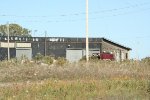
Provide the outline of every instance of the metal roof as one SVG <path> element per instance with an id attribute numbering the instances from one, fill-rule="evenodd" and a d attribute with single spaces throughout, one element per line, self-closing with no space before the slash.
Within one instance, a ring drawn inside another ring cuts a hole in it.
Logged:
<path id="1" fill-rule="evenodd" d="M 14 36 L 10 36 L 10 41 L 26 42 L 41 42 L 45 41 L 45 38 L 47 42 L 85 42 L 86 39 L 82 37 L 45 37 L 47 38 L 43 37 L 24 37 Z M 89 42 L 102 42 L 103 41 L 108 42 L 120 47 L 128 50 L 133 50 L 130 48 L 125 46 L 110 40 L 103 37 L 101 38 L 98 37 L 98 38 L 89 37 Z M 0 36 L 0 41 L 5 42 L 3 41 L 7 41 L 7 36 Z"/>
<path id="2" fill-rule="evenodd" d="M 128 50 L 132 50 L 132 49 L 123 45 L 122 45 L 110 40 L 103 37 L 102 40 L 113 44 L 117 46 L 121 47 Z"/>

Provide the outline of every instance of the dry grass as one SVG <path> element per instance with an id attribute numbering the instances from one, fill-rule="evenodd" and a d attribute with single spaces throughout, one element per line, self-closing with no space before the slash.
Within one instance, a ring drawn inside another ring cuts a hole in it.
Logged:
<path id="1" fill-rule="evenodd" d="M 23 64 L 14 62 L 10 62 L 4 61 L 5 62 L 0 62 L 0 82 L 12 82 L 17 81 L 15 82 L 22 81 L 32 81 L 48 79 L 50 78 L 50 79 L 54 78 L 55 79 L 65 80 L 65 79 L 69 80 L 80 79 L 133 79 L 150 79 L 150 65 L 146 63 L 138 61 L 134 61 L 120 62 L 100 61 L 92 61 L 87 64 L 86 62 L 72 63 L 68 63 L 62 66 L 59 66 L 54 64 L 50 65 L 42 64 L 37 64 L 33 62 L 32 63 L 28 62 Z"/>
<path id="2" fill-rule="evenodd" d="M 13 60 L 9 62 L 6 61 L 0 62 L 0 100 L 11 99 L 18 100 L 22 99 L 33 100 L 42 100 L 40 99 L 49 100 L 50 98 L 53 100 L 61 100 L 59 99 L 68 100 L 74 100 L 78 99 L 87 100 L 87 99 L 94 100 L 100 100 L 98 99 L 107 100 L 150 100 L 150 65 L 148 62 L 138 61 L 113 62 L 109 61 L 100 61 L 94 60 L 88 63 L 82 61 L 78 63 L 68 63 L 60 65 L 56 64 L 49 65 L 45 64 L 37 64 L 33 62 L 28 62 L 21 64 L 21 62 L 17 62 Z"/>

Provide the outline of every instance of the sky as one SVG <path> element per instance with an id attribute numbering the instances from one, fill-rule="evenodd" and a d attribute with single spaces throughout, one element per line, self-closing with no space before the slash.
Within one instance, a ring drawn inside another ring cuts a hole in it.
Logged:
<path id="1" fill-rule="evenodd" d="M 150 57 L 150 48 L 149 44 L 150 36 L 150 0 L 89 0 L 89 37 L 104 37 L 118 43 L 133 49 L 130 53 L 130 58 L 137 59 L 141 59 L 146 57 Z M 0 7 L 0 25 L 6 24 L 7 22 L 12 23 L 16 23 L 32 31 L 32 36 L 39 36 L 43 37 L 45 36 L 44 32 L 47 31 L 47 36 L 50 37 L 85 37 L 85 18 L 86 0 L 1 0 Z"/>

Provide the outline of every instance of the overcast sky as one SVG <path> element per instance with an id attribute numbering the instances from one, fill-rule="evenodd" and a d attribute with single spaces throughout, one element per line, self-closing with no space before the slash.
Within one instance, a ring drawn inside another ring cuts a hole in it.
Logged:
<path id="1" fill-rule="evenodd" d="M 109 39 L 113 41 L 126 46 L 132 48 L 131 54 L 131 58 L 142 58 L 150 56 L 150 48 L 149 44 L 150 36 L 150 0 L 89 0 L 89 37 L 104 37 Z M 6 24 L 9 20 L 9 23 L 16 23 L 32 31 L 32 36 L 44 36 L 44 31 L 47 31 L 49 37 L 85 37 L 85 0 L 1 0 L 0 7 L 0 24 Z"/>

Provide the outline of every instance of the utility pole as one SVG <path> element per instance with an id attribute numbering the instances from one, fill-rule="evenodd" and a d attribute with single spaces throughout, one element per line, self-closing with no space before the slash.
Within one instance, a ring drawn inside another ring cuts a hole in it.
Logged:
<path id="1" fill-rule="evenodd" d="M 7 24 L 7 44 L 8 54 L 7 58 L 8 56 L 8 60 L 10 60 L 10 54 L 9 41 L 9 21 Z"/>
<path id="2" fill-rule="evenodd" d="M 47 31 L 45 31 L 45 57 L 46 55 L 46 48 L 47 50 L 46 45 L 47 35 Z"/>
<path id="3" fill-rule="evenodd" d="M 89 44 L 88 31 L 88 0 L 86 0 L 86 60 L 88 63 L 89 59 Z"/>

